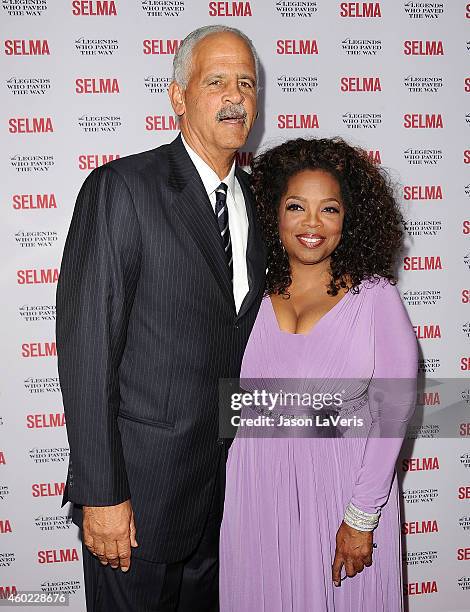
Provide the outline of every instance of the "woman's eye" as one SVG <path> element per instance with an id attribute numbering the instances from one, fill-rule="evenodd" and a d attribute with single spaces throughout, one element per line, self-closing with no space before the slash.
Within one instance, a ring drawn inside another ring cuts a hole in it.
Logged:
<path id="1" fill-rule="evenodd" d="M 299 204 L 295 203 L 291 203 L 287 205 L 287 210 L 303 210 L 302 206 Z"/>
<path id="2" fill-rule="evenodd" d="M 330 207 L 325 207 L 323 210 L 329 213 L 339 213 L 339 209 L 333 206 L 328 206 Z"/>

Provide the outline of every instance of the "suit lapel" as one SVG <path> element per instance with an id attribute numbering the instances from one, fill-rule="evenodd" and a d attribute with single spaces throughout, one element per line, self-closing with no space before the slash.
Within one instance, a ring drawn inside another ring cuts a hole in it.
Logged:
<path id="1" fill-rule="evenodd" d="M 237 167 L 236 172 L 236 176 L 243 191 L 249 224 L 246 255 L 249 290 L 244 299 L 241 305 L 237 318 L 241 318 L 249 309 L 263 288 L 264 290 L 266 261 L 264 245 L 256 218 L 254 200 L 249 184 L 247 175 Z"/>
<path id="2" fill-rule="evenodd" d="M 201 179 L 186 150 L 179 135 L 170 145 L 170 186 L 178 192 L 175 198 L 175 204 L 179 209 L 177 214 L 185 226 L 205 258 L 221 289 L 235 311 L 232 285 L 217 221 L 211 204 Z"/>

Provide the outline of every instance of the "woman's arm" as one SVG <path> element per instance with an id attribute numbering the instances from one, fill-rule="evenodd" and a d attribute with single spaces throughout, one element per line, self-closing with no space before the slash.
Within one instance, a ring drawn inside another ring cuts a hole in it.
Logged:
<path id="1" fill-rule="evenodd" d="M 396 287 L 382 281 L 374 289 L 374 344 L 375 364 L 373 376 L 369 388 L 369 405 L 372 417 L 372 423 L 368 436 L 362 461 L 345 515 L 336 537 L 336 549 L 332 569 L 332 577 L 336 587 L 341 585 L 340 573 L 343 565 L 348 577 L 352 577 L 372 563 L 373 530 L 377 526 L 381 509 L 387 502 L 394 474 L 396 461 L 402 445 L 408 422 L 414 411 L 416 399 L 416 382 L 418 358 L 417 341 L 406 311 Z"/>
<path id="2" fill-rule="evenodd" d="M 375 368 L 369 388 L 369 405 L 373 421 L 365 448 L 361 467 L 358 472 L 350 501 L 354 508 L 366 513 L 378 513 L 387 501 L 394 474 L 396 461 L 402 445 L 408 423 L 415 409 L 418 350 L 416 338 L 411 324 L 397 288 L 384 281 L 374 288 Z"/>

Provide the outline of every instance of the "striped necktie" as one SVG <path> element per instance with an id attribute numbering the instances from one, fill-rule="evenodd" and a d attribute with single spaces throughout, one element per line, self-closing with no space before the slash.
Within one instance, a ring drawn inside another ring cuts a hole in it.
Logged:
<path id="1" fill-rule="evenodd" d="M 226 184 L 222 182 L 216 190 L 216 198 L 215 211 L 226 257 L 228 267 L 229 267 L 230 277 L 233 281 L 233 264 L 232 247 L 229 226 L 229 220 L 227 204 L 227 190 L 228 188 Z"/>

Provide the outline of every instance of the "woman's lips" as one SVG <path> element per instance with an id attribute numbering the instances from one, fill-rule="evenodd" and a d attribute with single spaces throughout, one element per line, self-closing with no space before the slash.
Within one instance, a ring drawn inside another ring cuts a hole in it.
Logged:
<path id="1" fill-rule="evenodd" d="M 297 235 L 296 237 L 302 245 L 310 249 L 314 249 L 322 245 L 325 241 L 325 237 L 319 235 L 307 234 L 303 234 L 301 235 Z"/>

